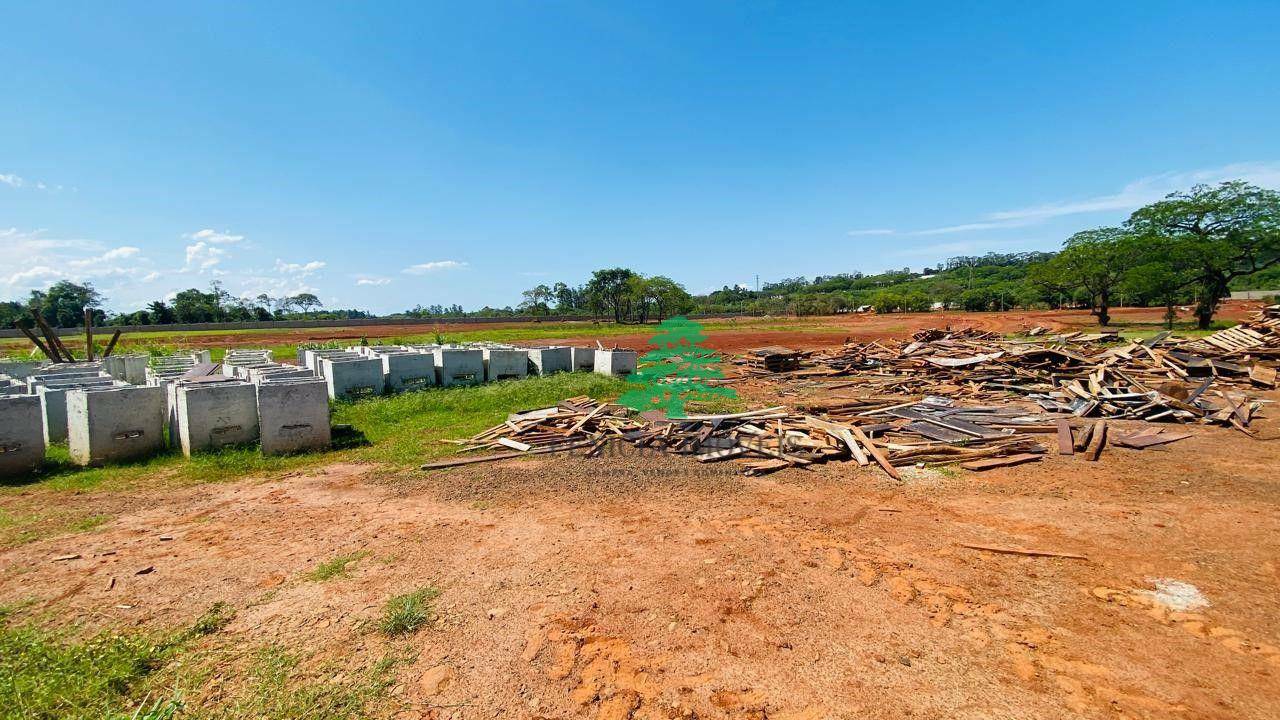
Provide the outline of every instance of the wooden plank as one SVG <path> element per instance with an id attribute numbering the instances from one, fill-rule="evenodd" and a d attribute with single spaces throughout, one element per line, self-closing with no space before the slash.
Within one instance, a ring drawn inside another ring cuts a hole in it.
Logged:
<path id="1" fill-rule="evenodd" d="M 856 426 L 851 426 L 850 431 L 858 442 L 862 444 L 876 461 L 885 471 L 891 477 L 896 480 L 901 481 L 901 476 L 877 446 Z"/>
<path id="2" fill-rule="evenodd" d="M 1277 370 L 1274 368 L 1267 367 L 1255 362 L 1249 367 L 1249 379 L 1256 385 L 1266 388 L 1276 388 Z"/>
<path id="3" fill-rule="evenodd" d="M 1028 549 L 980 544 L 962 543 L 962 547 L 996 553 L 1036 557 L 1046 557 L 1087 560 L 1087 556 L 1074 553 L 1046 550 Z"/>
<path id="4" fill-rule="evenodd" d="M 532 445 L 524 443 L 506 437 L 502 437 L 497 440 L 497 443 L 506 447 L 522 452 L 527 452 L 532 449 Z"/>
<path id="5" fill-rule="evenodd" d="M 84 310 L 85 335 L 86 341 L 86 360 L 90 362 L 94 361 L 93 330 L 92 309 L 87 307 Z"/>
<path id="6" fill-rule="evenodd" d="M 122 330 L 118 327 L 114 332 L 102 355 L 103 358 L 109 357 L 112 353 L 121 335 Z"/>
<path id="7" fill-rule="evenodd" d="M 742 447 L 731 447 L 700 454 L 693 456 L 697 461 L 705 463 L 723 460 L 739 456 L 744 454 L 748 451 Z"/>
<path id="8" fill-rule="evenodd" d="M 1090 461 L 1097 461 L 1099 458 L 1106 443 L 1107 429 L 1107 424 L 1105 420 L 1098 420 L 1094 425 L 1091 439 L 1085 453 L 1086 459 Z"/>
<path id="9" fill-rule="evenodd" d="M 1138 449 L 1165 444 L 1193 437 L 1191 433 L 1162 433 L 1160 434 L 1151 434 L 1131 435 L 1113 440 L 1113 444 L 1134 449 Z"/>
<path id="10" fill-rule="evenodd" d="M 973 471 L 982 471 L 996 468 L 1014 466 L 1040 460 L 1041 456 L 1037 454 L 1025 453 L 1020 454 L 977 460 L 961 463 L 960 467 Z"/>
<path id="11" fill-rule="evenodd" d="M 1059 419 L 1056 423 L 1056 429 L 1060 455 L 1070 456 L 1074 454 L 1074 440 L 1071 426 L 1069 421 L 1064 419 Z"/>
<path id="12" fill-rule="evenodd" d="M 475 456 L 434 462 L 421 465 L 420 469 L 427 470 L 448 468 L 463 465 L 473 464 L 533 455 L 562 452 L 592 445 L 595 440 L 586 440 L 560 445 L 534 449 L 527 452 L 501 452 L 483 456 Z"/>

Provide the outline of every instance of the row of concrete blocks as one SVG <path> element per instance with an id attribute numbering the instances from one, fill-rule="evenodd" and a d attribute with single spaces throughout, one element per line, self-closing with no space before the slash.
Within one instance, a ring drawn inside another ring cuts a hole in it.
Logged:
<path id="1" fill-rule="evenodd" d="M 299 350 L 299 363 L 325 381 L 332 399 L 344 399 L 437 386 L 444 387 L 475 385 L 489 381 L 521 379 L 531 374 L 542 375 L 578 370 L 592 371 L 607 375 L 624 376 L 636 371 L 636 352 L 629 350 L 601 350 L 569 347 L 521 348 L 506 346 L 468 347 L 448 346 L 360 346 L 341 350 Z"/>
<path id="2" fill-rule="evenodd" d="M 145 384 L 149 357 L 145 355 L 136 354 L 111 355 L 98 361 L 90 363 L 50 363 L 46 361 L 0 361 L 0 394 L 4 394 L 4 387 L 16 387 L 20 381 L 24 382 L 32 375 L 57 372 L 61 369 L 82 369 L 89 367 L 104 372 L 117 380 L 131 384 Z"/>
<path id="3" fill-rule="evenodd" d="M 171 439 L 186 455 L 231 444 L 260 442 L 263 453 L 270 455 L 328 448 L 331 438 L 327 392 L 323 383 L 314 379 L 273 380 L 257 384 L 238 380 L 222 379 L 211 381 L 171 383 L 169 387 L 118 385 L 107 387 L 79 387 L 65 392 L 68 452 L 74 462 L 83 466 L 148 456 L 164 448 L 166 416 Z M 0 476 L 26 474 L 36 469 L 44 457 L 48 443 L 44 429 L 44 395 L 0 395 Z M 172 411 L 165 394 L 172 395 Z"/>

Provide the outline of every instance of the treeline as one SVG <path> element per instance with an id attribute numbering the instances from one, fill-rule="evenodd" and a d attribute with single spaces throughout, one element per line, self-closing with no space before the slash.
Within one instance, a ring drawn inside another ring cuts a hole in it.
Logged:
<path id="1" fill-rule="evenodd" d="M 136 312 L 109 315 L 103 308 L 106 299 L 89 283 L 79 284 L 68 281 L 60 281 L 44 291 L 32 291 L 26 303 L 11 301 L 0 303 L 0 327 L 12 327 L 16 321 L 29 318 L 32 310 L 39 312 L 48 323 L 55 327 L 74 327 L 83 323 L 85 308 L 91 309 L 95 325 L 103 326 L 122 326 L 313 319 L 343 319 L 373 317 L 370 313 L 360 310 L 323 310 L 323 304 L 314 294 L 305 293 L 279 298 L 263 294 L 251 299 L 231 296 L 216 280 L 207 292 L 192 288 L 176 293 L 171 301 L 155 300 Z"/>
<path id="2" fill-rule="evenodd" d="M 522 302 L 516 307 L 493 308 L 488 306 L 472 312 L 463 311 L 461 305 L 419 307 L 390 317 L 398 317 L 428 319 L 434 317 L 521 317 L 549 315 L 606 318 L 619 322 L 645 322 L 693 311 L 699 306 L 682 285 L 665 276 L 646 276 L 625 267 L 596 270 L 585 284 L 572 286 L 564 282 L 541 284 L 522 292 Z"/>
<path id="3" fill-rule="evenodd" d="M 1280 194 L 1239 180 L 1177 192 L 1138 210 L 1119 226 L 1082 231 L 1066 240 L 1060 253 L 1032 252 L 953 257 L 938 266 L 865 275 L 859 272 L 778 280 L 753 289 L 733 285 L 696 297 L 668 276 L 649 276 L 621 267 L 597 270 L 582 285 L 540 284 L 523 292 L 519 306 L 466 311 L 459 305 L 418 306 L 390 318 L 562 316 L 608 318 L 618 322 L 643 322 L 691 312 L 815 315 L 873 309 L 879 312 L 924 311 L 935 309 L 982 311 L 1042 307 L 1087 307 L 1106 325 L 1110 320 L 1110 309 L 1117 305 L 1164 307 L 1170 324 L 1177 306 L 1193 304 L 1199 326 L 1208 328 L 1221 300 L 1233 290 L 1280 288 Z M 107 317 L 101 296 L 92 287 L 63 281 L 44 291 L 33 291 L 27 302 L 0 303 L 0 326 L 7 327 L 36 308 L 50 324 L 67 327 L 82 323 L 84 307 L 93 309 L 96 323 L 124 325 L 275 320 L 303 318 L 336 319 L 373 317 L 361 310 L 325 310 L 316 295 L 306 293 L 280 298 L 235 298 L 214 282 L 208 293 L 194 288 L 177 293 L 171 301 L 154 301 L 141 311 Z"/>

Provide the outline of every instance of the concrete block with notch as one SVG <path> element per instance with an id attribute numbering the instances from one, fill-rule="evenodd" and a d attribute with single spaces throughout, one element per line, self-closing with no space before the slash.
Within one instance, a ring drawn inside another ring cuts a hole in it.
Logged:
<path id="1" fill-rule="evenodd" d="M 594 371 L 599 374 L 613 376 L 627 376 L 633 374 L 637 367 L 637 352 L 633 350 L 616 350 L 596 350 Z"/>
<path id="2" fill-rule="evenodd" d="M 329 397 L 333 399 L 355 399 L 380 395 L 385 391 L 382 361 L 376 359 L 354 356 L 350 358 L 337 358 L 325 357 L 320 360 L 321 373 L 328 389 Z"/>
<path id="3" fill-rule="evenodd" d="M 112 355 L 102 359 L 103 370 L 117 380 L 136 385 L 146 384 L 146 372 L 150 356 L 137 354 L 127 355 Z"/>
<path id="4" fill-rule="evenodd" d="M 571 350 L 572 370 L 576 372 L 581 371 L 590 372 L 594 371 L 594 361 L 596 349 L 588 347 L 573 347 Z"/>
<path id="5" fill-rule="evenodd" d="M 331 441 L 331 430 L 329 417 L 328 390 L 326 383 L 318 379 L 270 379 L 256 386 L 261 448 L 264 455 L 271 455 L 327 449 Z"/>
<path id="6" fill-rule="evenodd" d="M 189 456 L 194 452 L 215 449 L 228 445 L 250 443 L 259 440 L 259 426 L 256 389 L 246 381 L 217 382 L 176 383 L 176 412 L 178 424 L 178 443 L 184 455 Z"/>
<path id="7" fill-rule="evenodd" d="M 568 372 L 572 370 L 572 348 L 565 346 L 528 349 L 529 359 L 537 375 L 544 376 L 559 372 Z"/>
<path id="8" fill-rule="evenodd" d="M 108 462 L 148 456 L 164 448 L 163 426 L 166 406 L 164 388 L 150 386 L 120 386 L 111 388 L 74 389 L 67 392 L 68 448 L 72 461 L 80 465 L 99 465 Z"/>
<path id="9" fill-rule="evenodd" d="M 40 402 L 38 397 L 33 395 L 0 396 L 0 477 L 9 477 L 27 474 L 36 469 L 43 460 L 46 448 L 42 427 Z"/>
<path id="10" fill-rule="evenodd" d="M 477 385 L 484 382 L 485 374 L 482 350 L 453 347 L 441 347 L 434 350 L 434 355 L 438 384 L 443 387 Z"/>
<path id="11" fill-rule="evenodd" d="M 109 388 L 119 384 L 109 376 L 92 376 L 73 380 L 53 381 L 38 385 L 34 393 L 39 397 L 42 411 L 42 427 L 46 444 L 51 444 L 67 440 L 68 434 L 67 391 L 80 388 Z"/>
<path id="12" fill-rule="evenodd" d="M 381 363 L 387 391 L 392 392 L 418 390 L 435 385 L 437 381 L 434 356 L 429 354 L 413 351 L 401 351 L 397 352 L 379 352 L 371 357 Z"/>
<path id="13" fill-rule="evenodd" d="M 48 364 L 46 361 L 22 361 L 0 360 L 0 374 L 16 380 L 22 380 L 37 372 Z"/>
<path id="14" fill-rule="evenodd" d="M 528 375 L 529 356 L 527 350 L 510 348 L 484 348 L 482 352 L 486 381 L 491 381 L 511 379 L 523 379 Z"/>

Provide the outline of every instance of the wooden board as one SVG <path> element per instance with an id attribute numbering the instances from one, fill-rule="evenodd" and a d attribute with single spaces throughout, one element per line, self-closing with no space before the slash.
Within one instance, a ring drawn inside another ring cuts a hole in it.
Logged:
<path id="1" fill-rule="evenodd" d="M 1074 455 L 1074 440 L 1069 420 L 1059 419 L 1056 423 L 1057 440 L 1059 447 L 1059 454 L 1069 456 Z"/>
<path id="2" fill-rule="evenodd" d="M 982 459 L 961 463 L 960 467 L 973 471 L 982 471 L 996 468 L 1014 466 L 1029 462 L 1037 461 L 1041 459 L 1040 455 L 1029 453 L 1021 453 L 1014 455 Z"/>

